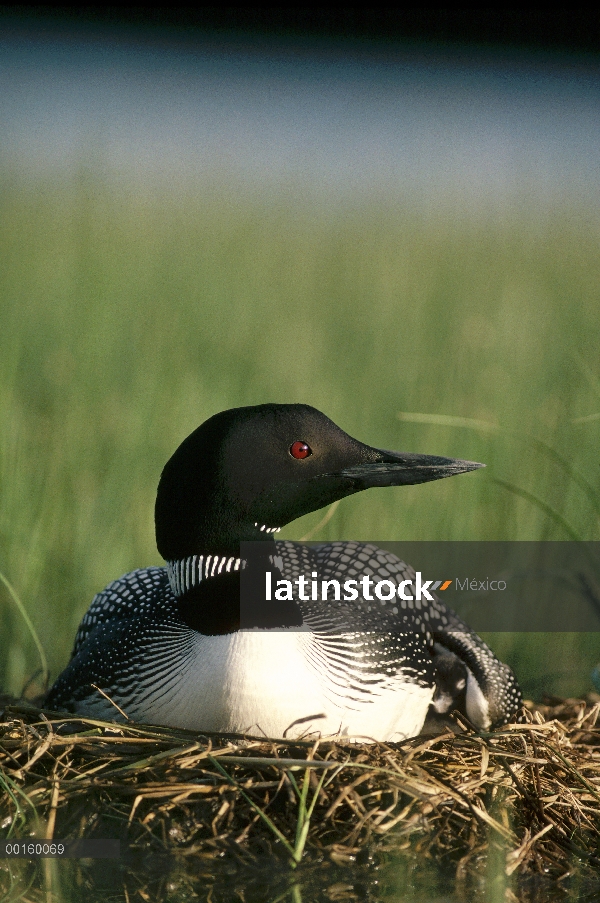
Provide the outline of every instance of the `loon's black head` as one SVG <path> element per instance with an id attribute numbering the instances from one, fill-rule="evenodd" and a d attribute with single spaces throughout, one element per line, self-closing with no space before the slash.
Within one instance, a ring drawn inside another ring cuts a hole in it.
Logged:
<path id="1" fill-rule="evenodd" d="M 164 559 L 175 560 L 206 551 L 238 554 L 240 541 L 272 538 L 271 531 L 346 496 L 371 487 L 421 483 L 477 469 L 483 464 L 434 456 L 392 452 L 370 447 L 352 438 L 316 409 L 302 404 L 265 404 L 229 410 L 213 416 L 186 438 L 166 464 L 159 483 L 155 511 L 157 546 Z"/>

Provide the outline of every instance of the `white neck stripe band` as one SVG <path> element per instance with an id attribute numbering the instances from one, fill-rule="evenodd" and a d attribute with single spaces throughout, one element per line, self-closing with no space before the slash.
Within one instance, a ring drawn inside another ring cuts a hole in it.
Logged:
<path id="1" fill-rule="evenodd" d="M 238 571 L 247 564 L 239 558 L 214 555 L 195 555 L 186 558 L 173 561 L 167 561 L 166 566 L 170 585 L 173 592 L 176 597 L 182 596 L 188 590 L 200 584 L 203 580 L 223 572 Z"/>

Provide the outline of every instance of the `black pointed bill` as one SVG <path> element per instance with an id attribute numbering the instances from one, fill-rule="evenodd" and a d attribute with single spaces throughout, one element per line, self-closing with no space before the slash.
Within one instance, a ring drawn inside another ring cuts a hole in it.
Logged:
<path id="1" fill-rule="evenodd" d="M 419 484 L 440 479 L 475 470 L 486 466 L 481 463 L 437 456 L 393 452 L 380 450 L 380 461 L 369 461 L 342 469 L 339 475 L 352 480 L 355 484 L 356 491 L 373 487 Z"/>

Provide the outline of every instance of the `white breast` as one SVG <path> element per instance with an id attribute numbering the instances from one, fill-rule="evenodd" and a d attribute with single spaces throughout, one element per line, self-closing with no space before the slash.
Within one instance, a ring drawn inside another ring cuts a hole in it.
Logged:
<path id="1" fill-rule="evenodd" d="M 129 698 L 127 714 L 135 720 L 158 723 L 194 730 L 245 732 L 272 737 L 294 737 L 317 732 L 322 736 L 336 735 L 395 741 L 418 734 L 423 724 L 434 689 L 411 683 L 401 672 L 382 676 L 380 681 L 358 692 L 355 682 L 341 670 L 325 667 L 319 638 L 309 631 L 266 631 L 258 630 L 211 637 L 190 633 L 184 656 L 178 656 L 177 667 L 169 670 L 168 678 L 137 693 L 135 701 Z M 354 636 L 348 642 L 356 647 L 359 643 Z"/>

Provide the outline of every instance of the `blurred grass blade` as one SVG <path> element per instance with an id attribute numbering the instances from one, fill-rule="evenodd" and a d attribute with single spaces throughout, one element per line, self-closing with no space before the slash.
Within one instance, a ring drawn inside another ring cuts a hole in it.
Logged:
<path id="1" fill-rule="evenodd" d="M 28 629 L 39 654 L 42 672 L 42 678 L 44 689 L 47 689 L 49 672 L 45 653 L 34 626 L 23 604 L 15 590 L 4 574 L 0 570 L 0 580 L 6 588 L 15 605 L 20 613 Z"/>
<path id="2" fill-rule="evenodd" d="M 600 420 L 600 412 L 576 418 L 570 421 L 573 425 L 580 424 L 592 422 Z"/>
<path id="3" fill-rule="evenodd" d="M 338 500 L 330 505 L 324 517 L 320 520 L 318 524 L 300 539 L 300 541 L 307 541 L 311 539 L 330 521 L 339 505 L 341 500 Z"/>
<path id="4" fill-rule="evenodd" d="M 562 468 L 573 481 L 577 485 L 583 490 L 588 500 L 596 513 L 600 515 L 600 496 L 587 480 L 559 453 L 544 441 L 525 434 L 522 438 L 534 445 Z"/>
<path id="5" fill-rule="evenodd" d="M 584 477 L 564 457 L 545 441 L 525 433 L 503 428 L 490 422 L 481 420 L 448 415 L 402 412 L 396 414 L 400 420 L 411 422 L 497 432 L 510 436 L 534 446 L 558 465 L 584 492 L 595 512 L 600 515 L 600 495 Z M 584 422 L 593 419 L 600 419 L 600 414 L 573 420 L 572 423 Z"/>
<path id="6" fill-rule="evenodd" d="M 600 399 L 600 380 L 592 369 L 582 355 L 577 352 L 574 352 L 573 357 L 581 372 L 586 378 L 590 387 L 595 395 Z M 583 420 L 587 418 L 582 418 Z"/>
<path id="7" fill-rule="evenodd" d="M 459 427 L 488 431 L 499 431 L 501 428 L 497 425 L 487 421 L 476 419 L 447 415 L 430 414 L 415 412 L 398 412 L 397 417 L 401 420 L 407 422 Z"/>
<path id="8" fill-rule="evenodd" d="M 552 521 L 558 525 L 568 534 L 571 539 L 583 543 L 583 539 L 558 512 L 549 505 L 528 491 L 495 477 L 491 477 L 491 481 L 518 496 L 530 502 L 544 512 Z"/>

